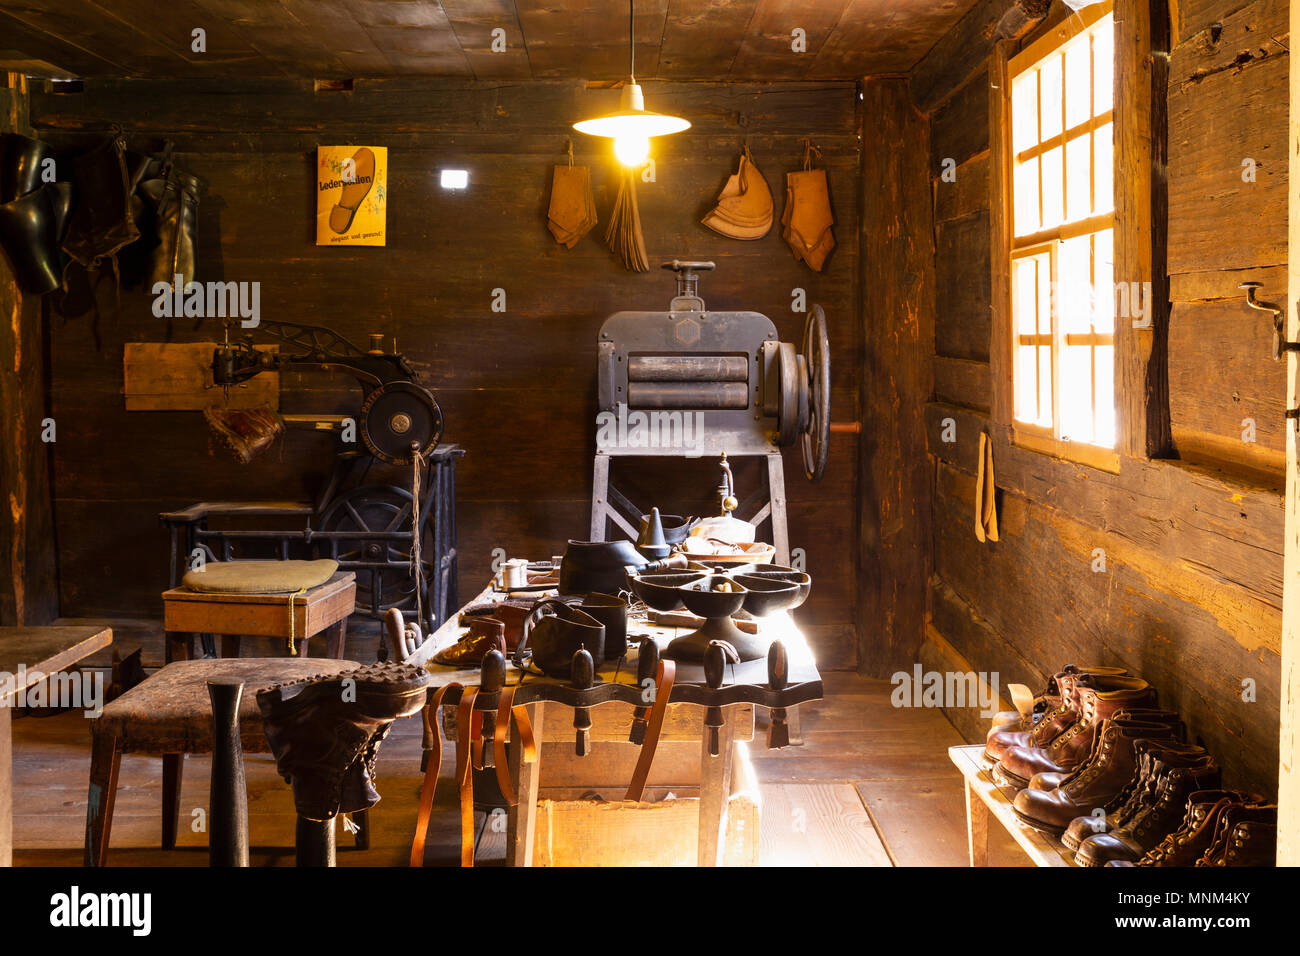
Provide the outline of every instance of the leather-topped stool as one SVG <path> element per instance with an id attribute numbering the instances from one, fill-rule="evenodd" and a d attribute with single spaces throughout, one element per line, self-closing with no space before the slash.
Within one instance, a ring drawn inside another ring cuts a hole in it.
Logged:
<path id="1" fill-rule="evenodd" d="M 270 753 L 256 699 L 257 691 L 285 681 L 354 670 L 362 665 L 352 661 L 291 658 L 257 658 L 253 659 L 180 661 L 169 664 L 104 707 L 101 715 L 92 723 L 92 749 L 85 842 L 85 865 L 103 866 L 107 854 L 121 754 L 129 752 L 163 757 L 162 849 L 175 849 L 179 823 L 180 795 L 184 755 L 213 752 L 213 719 L 206 681 L 217 678 L 241 680 L 245 687 L 239 711 L 240 737 L 244 753 Z M 369 834 L 364 812 L 355 815 L 357 848 L 367 848 Z"/>
<path id="2" fill-rule="evenodd" d="M 322 584 L 298 594 L 280 593 L 242 593 L 192 590 L 182 585 L 163 592 L 166 662 L 190 657 L 190 645 L 194 636 L 221 635 L 221 656 L 229 658 L 239 657 L 242 636 L 267 637 L 283 641 L 286 654 L 306 658 L 310 637 L 326 631 L 326 658 L 342 659 L 348 618 L 355 608 L 355 572 L 338 571 Z M 267 562 L 269 574 L 273 572 L 275 562 Z M 290 624 L 290 600 L 293 604 L 293 620 Z"/>

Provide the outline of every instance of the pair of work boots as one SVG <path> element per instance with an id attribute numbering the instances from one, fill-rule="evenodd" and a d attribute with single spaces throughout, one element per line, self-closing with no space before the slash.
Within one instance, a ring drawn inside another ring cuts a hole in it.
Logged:
<path id="1" fill-rule="evenodd" d="M 749 149 L 746 145 L 740 159 L 738 171 L 730 177 L 719 195 L 715 206 L 702 221 L 705 226 L 726 237 L 744 240 L 760 239 L 769 232 L 774 216 L 772 195 L 765 178 L 754 164 Z"/>
<path id="2" fill-rule="evenodd" d="M 356 813 L 372 807 L 381 799 L 374 786 L 375 764 L 379 748 L 395 719 L 418 713 L 426 702 L 429 674 L 421 668 L 403 663 L 386 662 L 341 673 L 320 676 L 272 686 L 256 694 L 267 738 L 281 776 L 291 784 L 298 816 L 319 822 L 332 819 L 339 813 Z"/>
<path id="3" fill-rule="evenodd" d="M 1179 826 L 1137 860 L 1111 859 L 1104 865 L 1115 867 L 1258 867 L 1275 865 L 1277 837 L 1277 805 L 1260 802 L 1256 796 L 1228 790 L 1211 789 L 1194 791 L 1187 798 L 1185 816 Z"/>
<path id="4" fill-rule="evenodd" d="M 1037 774 L 1067 775 L 1089 758 L 1102 720 L 1122 714 L 1139 724 L 1162 726 L 1181 735 L 1182 726 L 1177 714 L 1156 708 L 1156 692 L 1145 680 L 1125 674 L 1122 668 L 1093 666 L 1088 668 L 1068 667 L 1053 677 L 1046 692 L 1013 723 L 993 727 L 986 740 L 985 758 L 994 764 L 994 777 L 1015 789 L 1024 789 Z M 1169 736 L 1169 733 L 1152 733 L 1144 736 Z"/>
<path id="5" fill-rule="evenodd" d="M 1179 827 L 1189 797 L 1196 792 L 1206 792 L 1220 785 L 1219 769 L 1213 758 L 1201 747 L 1167 739 L 1149 738 L 1136 741 L 1132 747 L 1138 770 L 1113 798 L 1071 821 L 1061 837 L 1063 845 L 1075 851 L 1076 864 L 1093 867 L 1107 865 L 1111 860 L 1135 862 Z"/>
<path id="6" fill-rule="evenodd" d="M 63 284 L 63 275 L 67 260 L 60 248 L 72 211 L 73 189 L 70 183 L 53 181 L 55 157 L 48 144 L 19 134 L 5 134 L 0 137 L 0 240 L 19 288 L 25 293 L 40 295 L 56 290 Z"/>

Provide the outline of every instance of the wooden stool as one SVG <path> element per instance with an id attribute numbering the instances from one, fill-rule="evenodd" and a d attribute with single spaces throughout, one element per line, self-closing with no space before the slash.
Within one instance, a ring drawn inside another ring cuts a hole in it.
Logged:
<path id="1" fill-rule="evenodd" d="M 306 660 L 295 658 L 260 658 L 256 659 L 180 661 L 170 664 L 104 707 L 101 715 L 92 724 L 92 751 L 85 842 L 85 865 L 104 866 L 109 840 L 121 753 L 139 753 L 163 757 L 162 849 L 175 849 L 179 823 L 181 783 L 184 755 L 213 752 L 213 721 L 206 681 L 216 678 L 237 679 L 246 684 L 239 711 L 240 737 L 244 753 L 270 753 L 256 701 L 257 691 L 284 681 L 349 671 L 362 665 L 349 661 Z M 368 829 L 364 813 L 355 814 L 357 848 L 368 848 Z"/>
<path id="2" fill-rule="evenodd" d="M 189 646 L 193 637 L 211 634 L 222 635 L 221 656 L 228 658 L 239 657 L 242 636 L 266 637 L 284 640 L 287 654 L 307 658 L 309 638 L 326 629 L 326 656 L 337 660 L 342 658 L 348 618 L 355 608 L 355 572 L 340 571 L 323 584 L 300 594 L 253 594 L 192 591 L 181 586 L 163 592 L 166 640 L 165 661 L 190 657 Z M 293 626 L 290 634 L 289 602 L 293 599 Z"/>

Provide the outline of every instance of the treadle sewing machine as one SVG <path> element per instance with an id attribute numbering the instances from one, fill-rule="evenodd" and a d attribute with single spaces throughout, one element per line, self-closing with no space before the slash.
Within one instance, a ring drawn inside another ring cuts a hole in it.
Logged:
<path id="1" fill-rule="evenodd" d="M 763 314 L 751 311 L 709 312 L 698 292 L 699 273 L 715 269 L 714 262 L 673 260 L 662 267 L 677 273 L 677 292 L 666 312 L 622 311 L 610 316 L 601 327 L 598 345 L 598 406 L 608 426 L 598 428 L 594 465 L 590 539 L 605 541 L 610 521 L 635 541 L 639 518 L 650 509 L 636 506 L 611 482 L 611 460 L 620 457 L 760 456 L 766 460 L 765 483 L 736 509 L 737 516 L 757 526 L 770 519 L 776 564 L 790 564 L 782 448 L 800 444 L 806 477 L 815 482 L 821 478 L 826 466 L 830 431 L 853 430 L 855 425 L 831 425 L 829 417 L 830 383 L 829 350 L 824 311 L 815 304 L 806 318 L 802 353 L 792 343 L 780 342 L 773 322 Z M 629 441 L 633 426 L 642 427 L 649 440 Z"/>
<path id="2" fill-rule="evenodd" d="M 357 608 L 378 619 L 391 607 L 412 611 L 422 605 L 426 623 L 436 628 L 456 605 L 457 584 L 454 465 L 465 452 L 456 445 L 439 445 L 444 421 L 433 394 L 419 383 L 415 367 L 402 353 L 383 351 L 381 334 L 370 334 L 370 350 L 362 350 L 327 328 L 264 320 L 256 328 L 293 348 L 274 352 L 255 349 L 250 334 L 240 341 L 230 342 L 228 322 L 225 339 L 212 353 L 212 386 L 228 391 L 261 373 L 289 369 L 339 370 L 355 378 L 365 394 L 357 415 L 284 414 L 285 425 L 338 434 L 345 443 L 321 492 L 314 503 L 276 501 L 204 502 L 160 516 L 171 534 L 171 586 L 176 586 L 188 565 L 199 554 L 208 560 L 271 556 L 286 560 L 292 553 L 337 559 L 342 570 L 357 571 Z M 409 487 L 366 481 L 375 461 L 398 466 L 419 466 L 420 480 Z M 274 519 L 304 522 L 299 530 L 209 528 L 209 519 Z M 418 538 L 424 592 L 419 593 L 411 565 Z"/>

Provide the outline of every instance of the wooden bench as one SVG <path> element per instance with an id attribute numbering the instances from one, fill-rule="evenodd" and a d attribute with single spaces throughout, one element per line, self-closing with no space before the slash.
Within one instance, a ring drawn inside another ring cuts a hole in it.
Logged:
<path id="1" fill-rule="evenodd" d="M 217 678 L 235 678 L 245 683 L 239 714 L 241 740 L 244 753 L 270 753 L 256 701 L 257 691 L 283 681 L 351 670 L 362 665 L 349 661 L 290 658 L 259 658 L 255 659 L 178 661 L 171 663 L 109 704 L 92 724 L 92 748 L 85 842 L 85 865 L 103 866 L 108 848 L 121 754 L 126 752 L 162 757 L 162 849 L 175 849 L 179 822 L 180 796 L 184 755 L 213 752 L 211 705 L 206 681 Z M 364 814 L 356 814 L 358 848 L 369 845 Z"/>
<path id="2" fill-rule="evenodd" d="M 167 662 L 188 657 L 190 644 L 195 636 L 211 634 L 222 636 L 221 653 L 223 657 L 239 657 L 242 636 L 266 637 L 283 641 L 289 656 L 307 657 L 309 638 L 326 630 L 326 657 L 342 659 L 348 618 L 355 608 L 355 572 L 339 571 L 323 584 L 302 594 L 255 594 L 200 592 L 177 586 L 163 593 Z M 293 600 L 293 622 L 291 628 L 289 604 Z"/>
<path id="3" fill-rule="evenodd" d="M 1012 807 L 1015 792 L 999 786 L 985 768 L 981 756 L 984 750 L 984 744 L 950 746 L 948 754 L 963 776 L 966 801 L 970 866 L 988 866 L 988 850 L 987 837 L 990 816 L 1002 825 L 1036 865 L 1050 867 L 1074 867 L 1073 853 L 1053 838 L 1020 822 Z"/>

